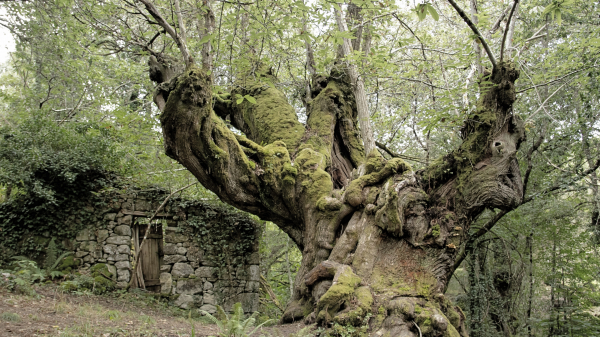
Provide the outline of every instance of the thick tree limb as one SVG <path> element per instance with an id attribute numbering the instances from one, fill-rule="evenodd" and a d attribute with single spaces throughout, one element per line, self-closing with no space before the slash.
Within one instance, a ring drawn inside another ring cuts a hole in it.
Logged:
<path id="1" fill-rule="evenodd" d="M 365 155 L 368 156 L 375 147 L 375 142 L 369 119 L 370 115 L 368 110 L 368 106 L 366 96 L 363 79 L 359 75 L 356 65 L 352 61 L 348 61 L 348 74 L 352 82 L 358 113 L 358 119 L 365 150 Z M 342 32 L 348 31 L 346 24 L 342 17 L 341 11 L 336 9 L 335 14 L 339 30 Z M 352 53 L 352 47 L 349 39 L 345 38 L 343 40 L 342 48 L 344 57 L 349 57 Z"/>
<path id="2" fill-rule="evenodd" d="M 496 67 L 497 63 L 495 58 L 490 48 L 482 35 L 477 28 L 462 9 L 460 8 L 454 0 L 447 0 L 455 9 L 463 20 L 471 29 L 479 39 L 487 54 L 493 66 Z"/>

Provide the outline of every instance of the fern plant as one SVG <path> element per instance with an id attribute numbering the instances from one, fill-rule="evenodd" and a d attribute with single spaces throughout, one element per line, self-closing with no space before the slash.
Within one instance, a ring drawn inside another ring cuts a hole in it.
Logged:
<path id="1" fill-rule="evenodd" d="M 47 247 L 46 252 L 46 257 L 44 262 L 44 266 L 47 270 L 51 270 L 51 266 L 57 261 L 58 249 L 57 245 L 56 244 L 54 236 L 50 241 Z"/>
<path id="2" fill-rule="evenodd" d="M 220 337 L 248 337 L 252 335 L 261 327 L 272 320 L 266 321 L 255 327 L 254 326 L 258 312 L 253 313 L 250 317 L 244 320 L 244 314 L 241 303 L 234 304 L 233 311 L 231 317 L 226 313 L 221 306 L 217 306 L 217 315 L 219 318 L 215 317 L 202 309 L 201 312 L 217 325 Z"/>

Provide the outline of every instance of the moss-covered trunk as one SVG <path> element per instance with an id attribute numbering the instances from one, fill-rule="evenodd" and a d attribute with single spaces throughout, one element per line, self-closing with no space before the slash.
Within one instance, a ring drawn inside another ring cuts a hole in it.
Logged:
<path id="1" fill-rule="evenodd" d="M 466 336 L 463 314 L 444 297 L 443 292 L 453 271 L 457 252 L 467 239 L 470 222 L 487 207 L 507 209 L 520 204 L 522 196 L 522 185 L 515 156 L 524 135 L 520 120 L 513 114 L 514 82 L 519 75 L 510 64 L 503 64 L 488 75 L 486 88 L 477 109 L 469 117 L 462 131 L 463 143 L 460 148 L 436 161 L 425 170 L 415 172 L 409 165 L 398 159 L 385 160 L 376 150 L 366 160 L 357 129 L 356 107 L 351 88 L 345 74 L 334 70 L 331 77 L 315 77 L 306 126 L 300 124 L 285 98 L 276 88 L 276 80 L 265 67 L 241 77 L 232 93 L 213 94 L 207 70 L 192 66 L 181 75 L 159 86 L 157 97 L 166 101 L 161 119 L 167 154 L 187 167 L 203 185 L 234 206 L 276 223 L 293 239 L 303 253 L 303 260 L 296 279 L 293 299 L 283 316 L 283 321 L 312 320 L 326 326 L 333 322 L 361 326 L 368 315 L 373 336 L 423 336 Z M 256 104 L 245 100 L 239 104 L 232 98 L 250 95 L 256 99 Z M 224 120 L 243 132 L 244 137 L 233 133 Z"/>

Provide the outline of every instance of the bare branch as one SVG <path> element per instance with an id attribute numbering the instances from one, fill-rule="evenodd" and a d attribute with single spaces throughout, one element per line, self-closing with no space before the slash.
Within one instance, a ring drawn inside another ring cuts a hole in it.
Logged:
<path id="1" fill-rule="evenodd" d="M 484 38 L 477 28 L 462 9 L 458 6 L 454 0 L 447 0 L 455 9 L 463 20 L 471 29 L 479 39 L 487 54 L 493 66 L 497 67 L 496 60 L 492 52 Z"/>
<path id="2" fill-rule="evenodd" d="M 515 0 L 507 21 L 501 45 L 500 58 L 500 62 L 504 61 L 503 60 L 503 57 L 506 39 L 509 31 L 510 30 L 509 28 L 511 21 L 512 18 L 519 2 L 519 0 Z"/>
<path id="3" fill-rule="evenodd" d="M 183 59 L 187 67 L 193 63 L 188 48 L 185 42 L 182 38 L 160 13 L 158 10 L 150 0 L 137 0 L 146 6 L 147 10 L 163 29 L 171 36 L 178 46 L 182 54 Z"/>
<path id="4" fill-rule="evenodd" d="M 535 85 L 516 91 L 516 93 L 522 93 L 529 90 L 539 87 L 546 86 L 556 82 L 558 82 L 569 76 L 574 74 L 591 68 L 595 68 L 597 66 L 591 66 L 593 67 L 588 67 L 578 70 L 569 73 L 557 79 L 541 84 Z"/>

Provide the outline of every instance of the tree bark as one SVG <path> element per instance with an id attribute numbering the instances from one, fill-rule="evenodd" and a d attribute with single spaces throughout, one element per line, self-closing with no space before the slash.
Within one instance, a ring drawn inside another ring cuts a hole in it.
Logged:
<path id="1" fill-rule="evenodd" d="M 218 195 L 224 202 L 278 224 L 303 252 L 302 262 L 295 281 L 293 297 L 282 318 L 287 322 L 304 319 L 326 325 L 331 322 L 360 325 L 367 313 L 373 313 L 371 325 L 376 333 L 395 335 L 417 336 L 416 322 L 423 336 L 465 336 L 464 315 L 444 297 L 443 290 L 453 271 L 457 249 L 467 238 L 470 224 L 486 207 L 504 209 L 516 207 L 522 200 L 522 184 L 515 156 L 524 135 L 521 120 L 511 112 L 515 97 L 514 84 L 519 72 L 510 64 L 502 64 L 487 76 L 494 86 L 482 93 L 478 109 L 470 115 L 462 130 L 463 144 L 455 151 L 435 161 L 424 170 L 415 171 L 398 157 L 387 161 L 375 149 L 364 162 L 364 151 L 357 131 L 358 117 L 351 81 L 343 70 L 334 69 L 310 104 L 306 126 L 299 123 L 285 96 L 272 85 L 276 80 L 266 67 L 240 78 L 230 96 L 251 94 L 256 100 L 256 105 L 246 101 L 241 103 L 218 96 L 213 102 L 211 77 L 202 69 L 193 66 L 169 82 L 159 85 L 159 92 L 167 97 L 161 117 L 166 153 L 189 169 L 204 186 Z M 226 118 L 246 136 L 238 135 L 229 130 L 221 118 Z"/>

